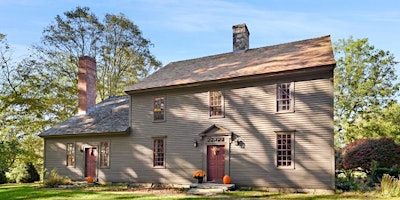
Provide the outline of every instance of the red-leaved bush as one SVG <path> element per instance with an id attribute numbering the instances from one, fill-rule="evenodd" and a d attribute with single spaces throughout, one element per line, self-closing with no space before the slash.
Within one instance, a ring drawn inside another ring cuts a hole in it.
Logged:
<path id="1" fill-rule="evenodd" d="M 344 148 L 342 149 L 340 161 L 340 167 L 347 169 L 352 169 L 360 167 L 364 169 L 370 169 L 372 160 L 376 160 L 379 167 L 383 167 L 390 168 L 396 164 L 400 164 L 400 146 L 395 143 L 393 139 L 387 138 L 369 138 L 367 139 L 360 139 L 349 144 Z"/>

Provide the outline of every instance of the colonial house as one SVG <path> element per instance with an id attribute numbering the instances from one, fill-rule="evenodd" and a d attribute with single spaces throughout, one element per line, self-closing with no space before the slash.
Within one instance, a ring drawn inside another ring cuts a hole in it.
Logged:
<path id="1" fill-rule="evenodd" d="M 232 183 L 241 186 L 272 188 L 282 188 L 334 190 L 333 110 L 333 71 L 335 64 L 330 36 L 325 36 L 304 40 L 253 49 L 249 48 L 249 32 L 245 23 L 233 26 L 233 52 L 170 63 L 140 82 L 126 89 L 127 96 L 113 97 L 94 105 L 96 90 L 94 78 L 96 74 L 95 63 L 93 59 L 86 57 L 80 58 L 79 81 L 79 114 L 39 134 L 44 138 L 44 163 L 47 170 L 56 169 L 60 175 L 67 176 L 74 180 L 83 180 L 88 176 L 95 177 L 96 181 L 115 182 L 176 184 L 186 185 L 195 182 L 191 175 L 195 171 L 202 168 L 206 173 L 205 181 L 220 183 L 224 175 L 230 175 Z"/>

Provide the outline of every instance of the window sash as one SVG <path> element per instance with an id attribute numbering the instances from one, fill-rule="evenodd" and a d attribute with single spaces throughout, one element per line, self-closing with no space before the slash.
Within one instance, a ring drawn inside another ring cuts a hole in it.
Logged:
<path id="1" fill-rule="evenodd" d="M 163 97 L 155 97 L 153 103 L 153 120 L 156 121 L 164 121 L 165 119 L 165 98 Z"/>
<path id="2" fill-rule="evenodd" d="M 153 166 L 156 167 L 161 167 L 165 166 L 165 150 L 164 139 L 154 139 L 153 154 Z"/>
<path id="3" fill-rule="evenodd" d="M 276 134 L 276 166 L 279 168 L 292 168 L 294 165 L 294 159 L 293 154 L 294 156 L 294 150 L 293 146 L 294 142 L 294 137 L 293 132 L 281 132 Z"/>
<path id="4" fill-rule="evenodd" d="M 222 91 L 210 91 L 209 94 L 209 116 L 211 117 L 218 116 L 222 116 L 224 115 L 223 106 L 223 100 Z"/>
<path id="5" fill-rule="evenodd" d="M 74 145 L 73 143 L 67 143 L 66 148 L 66 165 L 69 166 L 74 166 L 75 164 L 75 152 L 74 154 L 75 150 Z"/>
<path id="6" fill-rule="evenodd" d="M 293 83 L 279 83 L 281 84 L 277 84 L 276 100 L 277 104 L 277 112 L 293 111 L 294 110 L 293 97 Z"/>
<path id="7" fill-rule="evenodd" d="M 110 163 L 109 162 L 109 155 L 110 147 L 108 142 L 100 142 L 100 166 L 103 167 L 109 167 Z"/>

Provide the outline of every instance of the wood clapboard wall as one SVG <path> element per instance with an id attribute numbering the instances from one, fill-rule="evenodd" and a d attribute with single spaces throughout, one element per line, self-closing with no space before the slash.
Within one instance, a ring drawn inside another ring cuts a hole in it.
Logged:
<path id="1" fill-rule="evenodd" d="M 110 141 L 110 168 L 99 168 L 98 173 L 99 180 L 118 182 L 160 183 L 188 184 L 195 181 L 191 176 L 194 171 L 203 167 L 205 154 L 202 147 L 193 147 L 193 141 L 198 140 L 201 146 L 200 133 L 212 125 L 217 124 L 231 131 L 245 143 L 244 149 L 232 143 L 230 147 L 229 164 L 229 172 L 233 183 L 244 186 L 260 186 L 278 188 L 297 188 L 334 189 L 333 116 L 333 96 L 332 67 L 324 71 L 304 74 L 279 76 L 260 78 L 253 81 L 237 82 L 182 89 L 171 89 L 154 92 L 131 94 L 131 132 L 129 136 L 56 138 L 47 138 L 45 146 L 45 167 L 49 170 L 56 167 L 59 173 L 74 179 L 82 179 L 84 175 L 84 155 L 78 149 L 83 145 L 97 145 L 102 141 Z M 295 130 L 295 146 L 294 169 L 279 169 L 275 167 L 275 132 L 281 130 Z M 287 113 L 276 113 L 276 86 L 277 82 L 295 82 L 295 112 Z M 222 90 L 224 98 L 225 117 L 212 119 L 208 118 L 208 94 L 209 90 Z M 162 168 L 153 168 L 153 137 L 166 137 L 166 166 Z M 165 97 L 166 103 L 166 113 L 164 122 L 153 122 L 152 113 L 154 97 Z M 76 145 L 76 167 L 66 167 L 65 144 L 73 141 Z"/>

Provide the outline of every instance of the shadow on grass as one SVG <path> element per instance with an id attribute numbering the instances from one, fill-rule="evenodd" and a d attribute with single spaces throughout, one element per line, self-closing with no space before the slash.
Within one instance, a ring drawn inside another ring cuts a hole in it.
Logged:
<path id="1" fill-rule="evenodd" d="M 144 199 L 148 200 L 155 199 L 185 199 L 189 200 L 192 199 L 268 199 L 309 200 L 318 200 L 322 199 L 327 200 L 343 199 L 354 200 L 375 199 L 373 200 L 384 199 L 398 199 L 398 197 L 384 197 L 375 193 L 345 193 L 329 195 L 305 194 L 294 193 L 290 194 L 280 193 L 274 193 L 259 191 L 230 191 L 223 194 L 208 196 L 193 196 L 182 193 L 175 194 L 161 193 L 158 194 L 149 192 L 133 192 L 129 190 L 125 190 L 122 188 L 112 188 L 102 187 L 63 189 L 42 188 L 35 184 L 7 184 L 3 185 L 0 185 L 0 200 L 6 199 L 9 200 L 17 199 L 32 200 L 58 200 L 63 199 L 72 200 L 76 199 L 80 200 L 91 199 L 99 200 L 116 199 L 122 200 L 127 199 Z"/>
<path id="2" fill-rule="evenodd" d="M 29 200 L 44 199 L 42 200 L 50 199 L 85 199 L 135 199 L 157 197 L 156 195 L 150 194 L 134 194 L 126 192 L 125 193 L 97 191 L 87 191 L 80 189 L 63 189 L 41 188 L 36 185 L 30 184 L 7 184 L 5 185 L 0 185 L 0 199 L 20 199 Z"/>

